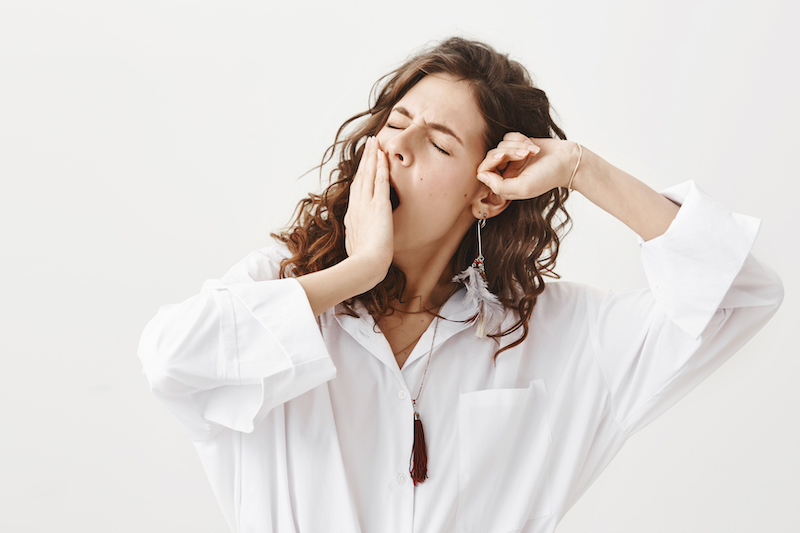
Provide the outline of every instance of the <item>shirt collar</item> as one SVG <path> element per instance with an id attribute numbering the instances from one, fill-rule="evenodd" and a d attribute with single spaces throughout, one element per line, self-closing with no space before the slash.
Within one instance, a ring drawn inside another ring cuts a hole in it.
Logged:
<path id="1" fill-rule="evenodd" d="M 434 340 L 433 349 L 435 350 L 448 339 L 454 335 L 474 325 L 470 319 L 477 313 L 477 306 L 466 299 L 466 290 L 462 285 L 443 305 L 439 313 L 441 318 L 437 328 L 434 320 L 420 338 L 413 350 L 404 364 L 404 369 L 418 359 L 428 354 L 431 348 L 431 341 Z M 359 315 L 355 317 L 345 314 L 342 304 L 337 305 L 334 311 L 335 319 L 344 330 L 369 352 L 398 373 L 400 371 L 389 344 L 384 335 L 380 333 L 372 317 L 366 310 L 361 302 L 356 301 L 352 308 Z M 433 339 L 434 328 L 437 336 Z"/>

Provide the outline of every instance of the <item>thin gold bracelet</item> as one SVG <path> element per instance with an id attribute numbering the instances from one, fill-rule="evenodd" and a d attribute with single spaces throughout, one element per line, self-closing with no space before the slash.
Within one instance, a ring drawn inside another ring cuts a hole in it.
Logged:
<path id="1" fill-rule="evenodd" d="M 568 184 L 568 188 L 571 193 L 573 191 L 572 186 L 573 181 L 576 174 L 581 161 L 582 155 L 582 147 L 579 143 L 575 143 L 579 148 L 579 157 L 574 170 Z"/>

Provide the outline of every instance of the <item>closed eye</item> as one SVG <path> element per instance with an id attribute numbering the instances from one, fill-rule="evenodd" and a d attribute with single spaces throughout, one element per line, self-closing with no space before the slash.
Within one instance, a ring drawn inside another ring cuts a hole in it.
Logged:
<path id="1" fill-rule="evenodd" d="M 438 150 L 445 155 L 450 155 L 449 153 L 437 145 L 432 141 L 431 140 L 431 144 Z"/>
<path id="2" fill-rule="evenodd" d="M 436 143 L 431 140 L 431 144 L 440 152 L 445 155 L 450 155 L 450 153 L 445 150 L 436 144 Z M 387 123 L 385 125 L 386 128 L 396 130 L 402 130 L 403 128 L 399 126 Z"/>

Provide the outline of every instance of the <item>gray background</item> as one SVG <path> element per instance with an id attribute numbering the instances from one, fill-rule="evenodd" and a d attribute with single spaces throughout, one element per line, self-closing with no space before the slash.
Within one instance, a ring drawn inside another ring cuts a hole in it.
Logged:
<path id="1" fill-rule="evenodd" d="M 185 300 L 252 250 L 270 243 L 269 232 L 283 225 L 303 193 L 319 188 L 316 172 L 296 179 L 317 163 L 342 120 L 365 108 L 371 84 L 425 42 L 454 34 L 483 39 L 525 63 L 550 97 L 569 136 L 658 189 L 689 179 L 737 211 L 764 219 L 754 252 L 783 276 L 787 298 L 778 314 L 742 351 L 678 405 L 635 437 L 561 524 L 559 533 L 797 532 L 800 526 L 798 349 L 793 337 L 798 323 L 797 161 L 800 117 L 798 66 L 800 11 L 796 2 L 655 1 L 405 2 L 298 3 L 179 1 L 5 1 L 0 6 L 0 215 L 3 289 L 0 390 L 0 529 L 18 532 L 224 532 L 225 527 L 190 441 L 148 391 L 135 353 L 141 330 L 160 305 Z M 560 264 L 563 277 L 613 289 L 644 284 L 634 236 L 627 228 L 576 195 L 569 201 L 576 227 L 566 241 Z"/>

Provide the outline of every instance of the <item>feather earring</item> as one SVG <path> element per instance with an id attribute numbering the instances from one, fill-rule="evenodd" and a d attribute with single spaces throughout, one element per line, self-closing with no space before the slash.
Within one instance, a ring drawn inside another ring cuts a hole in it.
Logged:
<path id="1" fill-rule="evenodd" d="M 490 292 L 486 280 L 484 258 L 482 254 L 481 229 L 486 226 L 485 213 L 484 218 L 478 221 L 477 225 L 478 247 L 478 255 L 469 267 L 453 278 L 453 282 L 461 282 L 465 284 L 467 292 L 467 299 L 477 305 L 477 327 L 476 336 L 480 338 L 485 337 L 487 331 L 492 331 L 501 324 L 505 314 L 505 308 L 496 296 Z"/>

